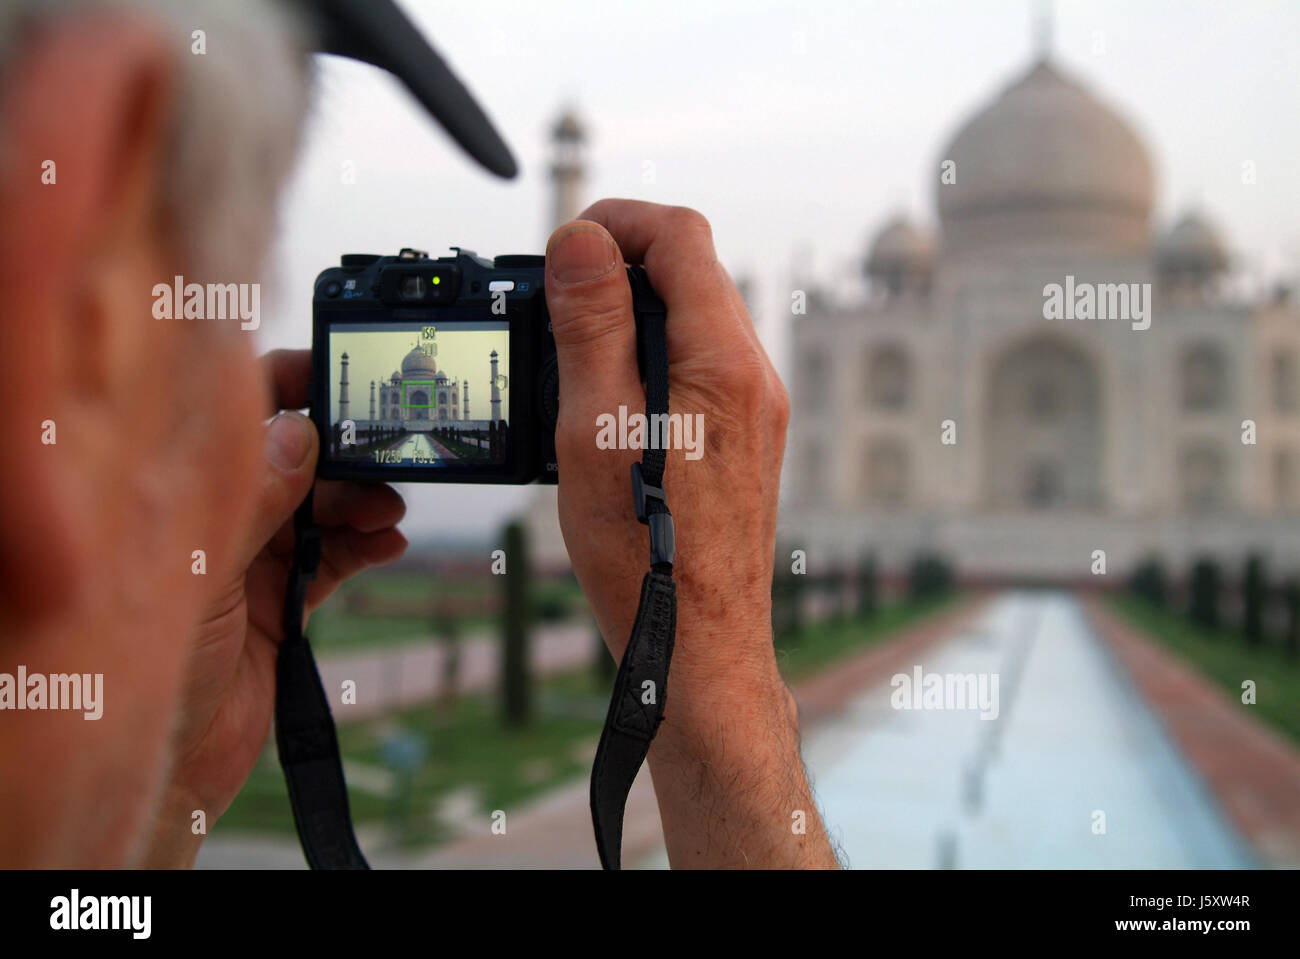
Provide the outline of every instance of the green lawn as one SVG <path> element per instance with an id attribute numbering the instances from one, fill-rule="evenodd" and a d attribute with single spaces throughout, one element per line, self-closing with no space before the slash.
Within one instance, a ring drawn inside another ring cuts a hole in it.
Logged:
<path id="1" fill-rule="evenodd" d="M 1207 630 L 1192 623 L 1183 615 L 1151 604 L 1130 594 L 1119 594 L 1112 599 L 1113 607 L 1131 623 L 1187 660 L 1239 702 L 1243 693 L 1242 682 L 1252 679 L 1256 685 L 1256 704 L 1247 707 L 1259 718 L 1271 724 L 1294 742 L 1300 745 L 1300 660 L 1288 657 L 1276 643 L 1249 648 L 1239 633 L 1227 629 Z"/>
<path id="2" fill-rule="evenodd" d="M 471 580 L 442 578 L 431 572 L 372 570 L 348 581 L 339 592 L 354 590 L 379 595 L 387 595 L 403 597 L 438 597 L 451 596 L 476 598 L 496 593 L 494 581 L 487 575 L 488 564 L 485 563 L 484 575 L 481 579 Z"/>
<path id="3" fill-rule="evenodd" d="M 776 644 L 778 664 L 784 679 L 791 684 L 830 665 L 837 660 L 871 646 L 903 628 L 952 608 L 961 594 L 950 593 L 944 596 L 919 600 L 903 599 L 882 605 L 874 617 L 865 620 L 855 617 L 839 622 L 805 626 L 797 636 L 779 639 Z"/>
<path id="4" fill-rule="evenodd" d="M 375 570 L 347 582 L 309 618 L 307 632 L 315 648 L 322 651 L 347 651 L 414 642 L 427 642 L 443 624 L 431 616 L 389 615 L 352 611 L 346 603 L 350 594 L 365 593 L 380 603 L 389 598 L 399 603 L 448 600 L 479 605 L 494 603 L 502 592 L 500 579 L 487 574 L 477 579 L 441 579 L 430 573 Z M 582 614 L 586 607 L 580 588 L 572 579 L 548 579 L 536 581 L 533 588 L 534 606 L 540 621 Z M 462 637 L 470 633 L 499 630 L 500 618 L 496 613 L 478 612 L 457 617 L 455 625 Z"/>
<path id="5" fill-rule="evenodd" d="M 536 720 L 524 729 L 507 729 L 500 721 L 494 695 L 484 694 L 463 697 L 453 708 L 421 707 L 339 727 L 340 750 L 346 764 L 359 763 L 374 770 L 387 770 L 382 742 L 398 729 L 423 741 L 426 756 L 415 770 L 403 827 L 397 834 L 403 844 L 426 845 L 444 838 L 433 814 L 440 800 L 453 790 L 471 787 L 477 794 L 477 809 L 485 816 L 495 809 L 512 810 L 522 800 L 590 771 L 581 747 L 594 744 L 600 732 L 608 700 L 608 687 L 585 672 L 551 678 L 539 685 Z M 220 831 L 295 833 L 288 798 L 272 742 L 263 753 L 247 784 L 217 826 Z M 397 800 L 366 788 L 355 777 L 348 788 L 353 819 L 359 824 L 393 820 L 399 809 Z"/>
<path id="6" fill-rule="evenodd" d="M 323 606 L 310 617 L 307 633 L 315 650 L 332 652 L 353 651 L 380 646 L 387 647 L 409 643 L 427 643 L 433 634 L 433 624 L 430 620 L 402 617 L 386 617 L 350 613 L 337 606 L 331 608 Z M 462 619 L 462 627 L 468 631 L 487 627 L 486 621 L 476 622 Z"/>

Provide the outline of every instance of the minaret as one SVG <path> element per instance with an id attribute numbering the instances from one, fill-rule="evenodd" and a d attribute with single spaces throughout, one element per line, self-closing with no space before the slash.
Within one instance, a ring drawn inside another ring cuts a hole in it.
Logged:
<path id="1" fill-rule="evenodd" d="M 339 398 L 339 421 L 343 422 L 350 418 L 348 371 L 349 359 L 348 354 L 344 352 L 341 359 L 341 374 Z"/>
<path id="2" fill-rule="evenodd" d="M 501 399 L 498 384 L 498 352 L 494 350 L 490 353 L 491 383 L 490 395 L 491 413 L 491 420 L 496 422 L 501 420 Z"/>
<path id="3" fill-rule="evenodd" d="M 463 418 L 467 420 L 471 418 L 470 413 L 468 394 L 469 382 L 467 378 L 463 383 L 462 396 L 462 404 Z"/>
<path id="4" fill-rule="evenodd" d="M 553 229 L 576 218 L 589 198 L 585 196 L 587 170 L 586 133 L 574 109 L 568 108 L 561 113 L 551 130 L 551 194 L 548 229 Z M 523 515 L 533 559 L 539 567 L 556 570 L 568 567 L 569 561 L 558 519 L 557 486 L 543 485 L 537 487 Z"/>
<path id="5" fill-rule="evenodd" d="M 551 230 L 576 218 L 583 208 L 583 193 L 586 170 L 584 151 L 586 134 L 574 110 L 570 108 L 564 110 L 552 128 L 551 140 L 553 152 L 551 168 L 552 192 Z"/>
<path id="6" fill-rule="evenodd" d="M 372 423 L 376 418 L 376 395 L 375 391 L 376 387 L 375 381 L 370 381 L 370 402 L 369 419 Z"/>

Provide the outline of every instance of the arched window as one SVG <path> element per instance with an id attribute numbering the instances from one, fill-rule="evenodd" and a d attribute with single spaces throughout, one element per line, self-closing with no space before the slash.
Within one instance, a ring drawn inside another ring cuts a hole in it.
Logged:
<path id="1" fill-rule="evenodd" d="M 984 448 L 981 455 L 986 502 L 996 509 L 1053 508 L 1091 508 L 1104 505 L 1103 463 L 1105 458 L 1101 376 L 1094 358 L 1080 346 L 1052 335 L 1034 334 L 1011 346 L 986 373 Z"/>
<path id="2" fill-rule="evenodd" d="M 1058 505 L 1063 498 L 1063 485 L 1060 471 L 1055 463 L 1043 461 L 1033 463 L 1028 472 L 1024 493 L 1025 505 L 1034 508 L 1044 508 Z"/>
<path id="3" fill-rule="evenodd" d="M 1029 422 L 1046 423 L 1055 423 L 1061 416 L 1061 400 L 1058 385 L 1053 379 L 1047 376 L 1040 376 L 1031 381 L 1026 400 L 1027 407 L 1026 411 Z"/>
<path id="4" fill-rule="evenodd" d="M 1221 507 L 1227 500 L 1226 478 L 1224 459 L 1221 451 L 1215 446 L 1204 445 L 1187 448 L 1182 455 L 1180 465 L 1180 476 L 1182 484 L 1182 497 L 1184 508 L 1199 510 Z"/>
<path id="5" fill-rule="evenodd" d="M 1188 349 L 1183 356 L 1182 379 L 1184 409 L 1191 411 L 1209 411 L 1223 408 L 1226 400 L 1226 364 L 1219 348 L 1211 344 L 1199 344 Z"/>
<path id="6" fill-rule="evenodd" d="M 867 503 L 877 506 L 898 506 L 907 503 L 910 479 L 907 450 L 901 441 L 890 437 L 874 440 L 867 448 L 865 468 L 865 489 Z"/>
<path id="7" fill-rule="evenodd" d="M 867 383 L 869 402 L 873 408 L 885 410 L 901 410 L 910 403 L 911 381 L 911 364 L 903 350 L 896 346 L 880 347 L 872 353 L 868 362 Z"/>
<path id="8" fill-rule="evenodd" d="M 1272 381 L 1274 408 L 1276 412 L 1283 413 L 1295 412 L 1300 405 L 1300 390 L 1297 383 L 1296 359 L 1294 353 L 1288 350 L 1278 350 L 1272 356 Z"/>

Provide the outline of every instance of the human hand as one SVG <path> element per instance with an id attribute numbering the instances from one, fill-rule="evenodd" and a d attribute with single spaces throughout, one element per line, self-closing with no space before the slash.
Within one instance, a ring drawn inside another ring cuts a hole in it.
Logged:
<path id="1" fill-rule="evenodd" d="M 613 656 L 621 660 L 635 616 L 642 579 L 649 566 L 648 531 L 634 516 L 629 470 L 642 452 L 597 447 L 598 416 L 645 412 L 645 396 L 637 369 L 634 319 L 624 260 L 644 265 L 651 283 L 668 308 L 669 412 L 703 426 L 689 451 L 676 442 L 668 452 L 664 486 L 676 530 L 677 636 L 666 700 L 666 717 L 649 755 L 672 865 L 835 866 L 798 757 L 797 711 L 776 667 L 771 630 L 771 588 L 779 481 L 789 410 L 789 399 L 762 345 L 736 286 L 716 257 L 708 221 L 692 210 L 627 200 L 603 200 L 554 234 L 548 246 L 546 292 L 557 347 L 561 390 L 556 438 L 561 529 L 577 576 Z M 808 832 L 795 836 L 789 827 L 792 813 L 805 813 Z"/>
<path id="2" fill-rule="evenodd" d="M 282 611 L 292 558 L 292 515 L 314 482 L 319 440 L 313 424 L 299 413 L 279 413 L 266 427 L 262 480 L 254 515 L 226 569 L 234 570 L 216 579 L 203 615 L 187 639 L 190 648 L 182 694 L 182 712 L 174 740 L 174 763 L 142 865 L 149 866 L 191 866 L 203 837 L 191 831 L 193 812 L 203 810 L 209 827 L 223 814 L 243 785 L 267 739 L 275 700 L 277 647 L 283 638 Z M 306 592 L 307 613 L 316 608 L 345 580 L 369 566 L 392 562 L 404 552 L 407 541 L 395 527 L 406 511 L 399 494 L 387 485 L 320 481 L 315 492 L 315 515 L 323 533 L 320 570 Z M 274 351 L 262 359 L 271 384 L 274 410 L 306 406 L 311 351 Z"/>
<path id="3" fill-rule="evenodd" d="M 609 199 L 590 207 L 583 219 L 557 230 L 548 248 L 547 296 L 556 341 L 562 390 L 556 438 L 561 525 L 574 567 L 615 659 L 621 657 L 636 610 L 641 580 L 649 565 L 648 531 L 634 517 L 628 466 L 642 457 L 639 450 L 607 450 L 596 447 L 598 415 L 644 412 L 645 401 L 636 363 L 635 329 L 623 258 L 642 263 L 669 312 L 670 412 L 703 425 L 694 450 L 670 449 L 664 483 L 676 530 L 679 644 L 674 655 L 673 682 L 709 687 L 722 679 L 769 679 L 774 666 L 770 632 L 770 593 L 780 468 L 789 413 L 788 397 L 756 334 L 740 294 L 715 256 L 709 223 L 694 210 Z"/>

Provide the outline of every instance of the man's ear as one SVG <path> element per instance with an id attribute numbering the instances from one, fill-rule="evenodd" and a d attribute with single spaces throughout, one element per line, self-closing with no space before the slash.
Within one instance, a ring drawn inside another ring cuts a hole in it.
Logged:
<path id="1" fill-rule="evenodd" d="M 160 199 L 160 171 L 166 154 L 178 42 L 171 43 L 143 18 L 120 12 L 56 16 L 24 36 L 9 64 L 0 106 L 0 289 L 0 398 L 5 434 L 0 446 L 0 610 L 15 617 L 36 614 L 71 601 L 83 584 L 95 551 L 97 485 L 122 481 L 102 473 L 100 455 L 109 443 L 130 443 L 129 424 L 111 420 L 121 390 L 139 384 L 139 340 L 150 335 L 148 277 L 161 271 L 166 234 Z"/>

